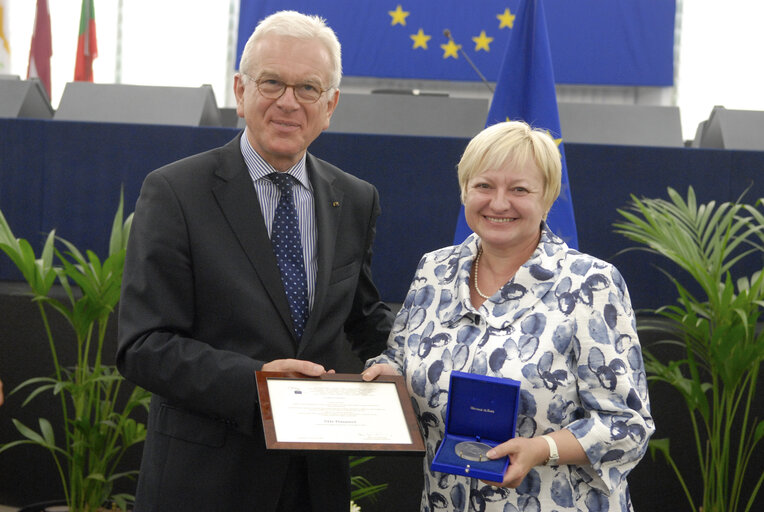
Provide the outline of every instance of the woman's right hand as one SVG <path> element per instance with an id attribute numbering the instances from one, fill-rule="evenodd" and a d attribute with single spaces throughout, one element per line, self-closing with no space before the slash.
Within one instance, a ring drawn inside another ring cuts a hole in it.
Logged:
<path id="1" fill-rule="evenodd" d="M 361 374 L 363 381 L 371 381 L 375 379 L 381 375 L 398 375 L 398 373 L 391 365 L 387 364 L 375 364 L 364 370 Z"/>

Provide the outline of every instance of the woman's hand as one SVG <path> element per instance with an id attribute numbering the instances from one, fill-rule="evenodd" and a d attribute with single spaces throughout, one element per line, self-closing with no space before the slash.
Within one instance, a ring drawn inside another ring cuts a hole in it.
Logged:
<path id="1" fill-rule="evenodd" d="M 519 437 L 511 439 L 495 447 L 487 452 L 488 458 L 493 459 L 509 456 L 510 464 L 501 483 L 485 482 L 494 486 L 517 488 L 531 469 L 535 466 L 543 465 L 548 459 L 550 455 L 550 448 L 546 440 L 539 436 L 538 437 L 528 438 Z M 549 435 L 557 445 L 559 457 L 558 465 L 570 464 L 575 465 L 584 465 L 590 463 L 583 448 L 573 434 L 568 430 L 564 428 Z"/>
<path id="2" fill-rule="evenodd" d="M 528 438 L 518 437 L 509 440 L 495 447 L 487 452 L 488 459 L 497 459 L 505 456 L 509 456 L 510 464 L 504 476 L 504 480 L 500 483 L 492 482 L 485 482 L 495 486 L 516 488 L 521 484 L 525 477 L 534 466 L 541 465 L 546 461 L 549 454 L 549 447 L 545 440 L 540 437 Z"/>
<path id="3" fill-rule="evenodd" d="M 387 364 L 375 364 L 365 370 L 361 374 L 363 381 L 371 381 L 375 379 L 381 375 L 398 375 L 398 373 L 391 365 Z"/>

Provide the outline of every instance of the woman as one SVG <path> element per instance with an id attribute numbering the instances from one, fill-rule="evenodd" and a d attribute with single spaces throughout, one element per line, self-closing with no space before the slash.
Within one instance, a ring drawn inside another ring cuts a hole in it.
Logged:
<path id="1" fill-rule="evenodd" d="M 468 225 L 474 232 L 461 245 L 444 248 L 424 255 L 393 327 L 385 353 L 368 361 L 363 379 L 370 380 L 381 374 L 404 374 L 426 437 L 425 482 L 420 510 L 538 511 L 549 510 L 615 511 L 632 509 L 625 478 L 643 455 L 654 427 L 650 414 L 644 366 L 627 288 L 615 266 L 572 249 L 550 231 L 544 221 L 561 188 L 561 163 L 558 148 L 548 135 L 521 122 L 505 122 L 486 128 L 470 142 L 458 166 L 458 176 Z M 513 379 L 522 382 L 516 436 L 487 452 L 490 459 L 509 455 L 511 462 L 502 482 L 487 482 L 430 471 L 430 464 L 443 435 L 450 372 L 454 370 Z"/>

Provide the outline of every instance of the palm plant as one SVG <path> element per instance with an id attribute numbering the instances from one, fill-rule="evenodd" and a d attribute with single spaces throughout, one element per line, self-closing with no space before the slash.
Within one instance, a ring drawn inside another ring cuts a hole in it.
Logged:
<path id="1" fill-rule="evenodd" d="M 55 230 L 48 233 L 39 259 L 27 240 L 15 238 L 2 212 L 0 212 L 0 246 L 20 271 L 30 288 L 31 300 L 37 305 L 43 324 L 53 362 L 53 375 L 30 378 L 13 390 L 11 395 L 23 389 L 29 390 L 23 406 L 41 394 L 50 393 L 58 396 L 63 419 L 64 440 L 56 441 L 53 424 L 45 418 L 38 418 L 38 431 L 14 419 L 14 424 L 23 439 L 0 445 L 0 452 L 22 445 L 36 445 L 47 449 L 52 456 L 61 479 L 64 497 L 72 512 L 94 511 L 110 500 L 125 510 L 129 495 L 112 493 L 114 481 L 138 471 L 118 472 L 118 464 L 128 448 L 143 441 L 146 434 L 145 426 L 131 417 L 136 408 L 148 408 L 149 393 L 136 387 L 125 397 L 120 394 L 124 380 L 115 367 L 102 364 L 104 344 L 108 323 L 119 299 L 126 245 L 132 220 L 132 214 L 123 222 L 123 201 L 121 197 L 112 227 L 108 257 L 102 262 L 93 251 L 80 252 L 72 243 L 55 236 Z M 65 366 L 59 358 L 59 351 L 49 321 L 49 315 L 52 310 L 62 315 L 74 331 L 76 342 L 76 361 L 72 367 Z M 65 300 L 53 298 L 51 292 L 56 281 L 64 292 Z M 56 247 L 57 242 L 63 245 L 63 252 Z"/>
<path id="2" fill-rule="evenodd" d="M 691 288 L 700 290 L 696 297 L 680 279 L 663 270 L 678 291 L 678 302 L 653 311 L 657 316 L 640 324 L 640 329 L 658 330 L 670 336 L 658 343 L 678 345 L 683 358 L 664 363 L 646 350 L 645 364 L 650 380 L 667 383 L 681 393 L 688 410 L 703 488 L 697 505 L 670 451 L 668 439 L 654 440 L 649 444 L 652 455 L 662 454 L 674 471 L 690 503 L 693 512 L 751 511 L 757 494 L 764 481 L 764 475 L 753 475 L 755 483 L 751 489 L 745 490 L 745 477 L 751 462 L 761 458 L 760 442 L 764 434 L 764 422 L 753 408 L 759 373 L 764 357 L 764 333 L 759 325 L 764 303 L 764 216 L 761 199 L 752 205 L 736 202 L 697 204 L 694 190 L 689 187 L 686 200 L 672 188 L 668 189 L 669 199 L 638 199 L 632 194 L 630 208 L 617 210 L 626 220 L 614 224 L 617 232 L 645 246 L 639 248 L 667 258 L 689 274 L 694 282 Z M 742 261 L 755 259 L 757 270 L 750 275 L 732 277 Z"/>
<path id="3" fill-rule="evenodd" d="M 351 475 L 351 505 L 361 500 L 368 499 L 375 501 L 378 493 L 384 490 L 388 487 L 388 483 L 378 484 L 373 484 L 367 479 L 360 475 Z M 349 456 L 349 463 L 351 471 L 359 465 L 372 460 L 374 456 Z M 357 507 L 358 511 L 361 508 Z"/>

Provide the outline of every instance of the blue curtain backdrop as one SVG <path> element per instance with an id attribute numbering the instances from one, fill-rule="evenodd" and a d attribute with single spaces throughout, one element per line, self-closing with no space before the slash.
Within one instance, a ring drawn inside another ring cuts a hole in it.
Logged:
<path id="1" fill-rule="evenodd" d="M 507 42 L 515 24 L 519 0 L 365 0 L 361 2 L 354 0 L 241 0 L 240 11 L 237 64 L 245 43 L 259 20 L 278 10 L 291 9 L 324 17 L 337 34 L 343 48 L 344 75 L 352 76 L 473 81 L 480 80 L 455 45 L 468 55 L 489 81 L 497 80 Z M 554 72 L 557 83 L 662 86 L 673 86 L 673 59 L 675 0 L 544 0 Z M 443 33 L 447 28 L 452 33 L 453 45 Z"/>
<path id="2" fill-rule="evenodd" d="M 535 127 L 548 131 L 558 144 L 562 161 L 562 185 L 560 195 L 550 210 L 547 220 L 550 229 L 564 240 L 571 248 L 579 249 L 572 201 L 559 118 L 544 8 L 542 0 L 521 0 L 518 10 L 517 21 L 505 53 L 505 58 L 487 119 L 486 126 L 507 120 L 523 120 Z M 465 221 L 463 207 L 456 224 L 454 243 L 460 244 L 471 232 Z"/>

